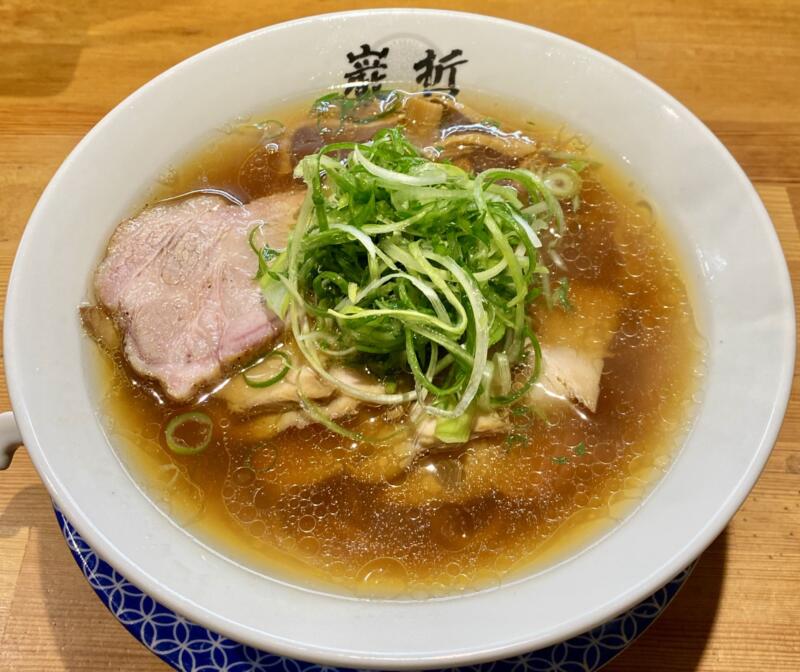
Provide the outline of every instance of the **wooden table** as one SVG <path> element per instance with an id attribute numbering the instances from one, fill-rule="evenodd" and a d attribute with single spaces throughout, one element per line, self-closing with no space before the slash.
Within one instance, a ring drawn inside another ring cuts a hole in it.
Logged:
<path id="1" fill-rule="evenodd" d="M 792 272 L 796 295 L 800 296 L 800 5 L 789 0 L 645 0 L 640 2 L 573 0 L 558 2 L 504 1 L 491 2 L 377 2 L 228 0 L 224 3 L 181 0 L 1 0 L 0 11 L 0 291 L 3 297 L 18 240 L 37 198 L 61 161 L 90 127 L 123 98 L 164 69 L 213 44 L 263 25 L 311 14 L 363 6 L 418 5 L 482 11 L 540 26 L 588 44 L 635 68 L 687 104 L 728 146 L 756 185 L 773 218 Z M 647 634 L 606 669 L 615 671 L 708 670 L 800 670 L 800 400 L 792 399 L 777 445 L 760 481 L 740 512 L 704 555 L 679 597 Z M 49 498 L 22 449 L 8 472 L 0 473 L 0 670 L 163 670 L 167 667 L 132 639 L 102 606 L 74 564 L 55 524 Z M 0 411 L 10 408 L 7 393 L 0 377 Z"/>

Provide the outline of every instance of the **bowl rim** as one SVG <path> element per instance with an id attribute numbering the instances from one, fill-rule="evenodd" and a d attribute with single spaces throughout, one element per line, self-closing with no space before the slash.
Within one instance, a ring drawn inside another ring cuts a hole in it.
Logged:
<path id="1" fill-rule="evenodd" d="M 195 620 L 231 637 L 288 657 L 345 666 L 378 665 L 385 669 L 408 669 L 445 663 L 451 665 L 498 659 L 526 652 L 579 633 L 629 607 L 656 590 L 690 563 L 717 537 L 752 489 L 766 462 L 779 432 L 791 390 L 796 343 L 794 305 L 786 309 L 791 311 L 791 324 L 784 335 L 784 351 L 791 362 L 775 385 L 774 401 L 771 414 L 748 466 L 735 487 L 702 530 L 645 581 L 638 583 L 613 601 L 572 620 L 569 627 L 543 637 L 500 643 L 455 653 L 444 659 L 404 657 L 372 657 L 341 650 L 317 650 L 262 632 L 256 637 L 233 624 L 213 618 L 209 612 L 190 609 L 195 606 L 184 597 L 167 590 L 124 555 L 99 532 L 74 501 L 46 460 L 21 389 L 17 352 L 19 335 L 14 328 L 14 316 L 24 299 L 17 287 L 22 284 L 19 260 L 31 245 L 32 231 L 78 155 L 121 110 L 136 104 L 142 94 L 177 72 L 236 44 L 302 25 L 327 20 L 342 20 L 369 15 L 408 16 L 431 15 L 484 22 L 530 31 L 556 43 L 579 51 L 623 73 L 678 110 L 689 123 L 726 158 L 757 214 L 769 244 L 783 264 L 779 270 L 784 291 L 792 298 L 790 278 L 778 237 L 767 211 L 745 173 L 727 149 L 691 111 L 661 88 L 631 68 L 598 51 L 571 39 L 527 24 L 482 14 L 447 10 L 403 8 L 353 10 L 314 15 L 262 27 L 210 47 L 178 63 L 149 81 L 125 98 L 100 120 L 73 149 L 48 183 L 29 219 L 17 251 L 8 286 L 4 331 L 8 388 L 18 425 L 32 460 L 50 493 L 70 520 L 93 548 L 140 588 L 179 613 L 190 613 Z"/>

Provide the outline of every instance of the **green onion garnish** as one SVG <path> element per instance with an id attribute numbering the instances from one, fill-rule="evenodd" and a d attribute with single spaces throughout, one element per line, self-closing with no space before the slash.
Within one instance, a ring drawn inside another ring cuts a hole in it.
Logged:
<path id="1" fill-rule="evenodd" d="M 579 193 L 582 187 L 582 180 L 578 172 L 571 167 L 565 166 L 549 169 L 544 178 L 544 182 L 556 198 L 573 198 Z"/>
<path id="2" fill-rule="evenodd" d="M 301 160 L 294 173 L 309 187 L 286 251 L 269 261 L 259 254 L 266 267 L 259 280 L 268 305 L 290 323 L 295 341 L 311 369 L 345 394 L 372 404 L 400 404 L 415 400 L 427 413 L 443 418 L 458 418 L 478 406 L 512 404 L 536 381 L 540 367 L 540 349 L 529 323 L 528 308 L 543 296 L 551 302 L 547 271 L 540 259 L 543 235 L 552 248 L 565 230 L 562 208 L 546 181 L 526 169 L 490 169 L 475 176 L 450 163 L 436 163 L 422 156 L 397 127 L 379 131 L 369 143 L 339 142 Z M 404 374 L 414 387 L 377 393 L 337 378 L 324 365 L 333 351 L 346 363 L 361 364 L 393 381 Z M 512 382 L 521 367 L 529 365 L 526 351 L 532 348 L 535 354 L 533 370 L 521 384 Z"/>
<path id="3" fill-rule="evenodd" d="M 324 410 L 315 404 L 298 388 L 297 393 L 304 411 L 314 420 L 318 422 L 331 431 L 354 441 L 361 442 L 367 441 L 361 433 L 352 431 L 347 429 L 327 416 Z"/>
<path id="4" fill-rule="evenodd" d="M 166 426 L 165 435 L 167 445 L 172 452 L 181 455 L 195 455 L 207 448 L 212 438 L 213 432 L 213 422 L 207 414 L 199 411 L 194 411 L 180 414 L 172 418 Z M 191 434 L 191 440 L 175 435 L 179 432 L 183 434 Z"/>
<path id="5" fill-rule="evenodd" d="M 265 388 L 273 385 L 281 380 L 287 375 L 291 368 L 291 361 L 286 352 L 278 350 L 273 350 L 258 360 L 250 367 L 242 372 L 245 383 L 249 386 L 255 388 Z M 284 360 L 284 366 L 278 373 L 266 379 L 262 379 L 247 375 L 249 370 L 274 357 L 278 357 Z"/>

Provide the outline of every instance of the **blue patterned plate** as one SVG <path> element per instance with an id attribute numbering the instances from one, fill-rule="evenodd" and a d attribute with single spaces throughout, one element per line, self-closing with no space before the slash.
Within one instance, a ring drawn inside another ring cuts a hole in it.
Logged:
<path id="1" fill-rule="evenodd" d="M 89 583 L 103 603 L 128 631 L 156 655 L 177 670 L 185 672 L 352 672 L 277 656 L 234 641 L 183 618 L 138 589 L 98 556 L 87 544 L 60 511 L 55 508 L 56 518 L 73 556 Z M 526 654 L 496 662 L 461 668 L 452 668 L 437 672 L 595 672 L 623 651 L 648 628 L 673 599 L 692 571 L 693 564 L 650 597 L 626 613 L 585 633 L 558 644 Z"/>

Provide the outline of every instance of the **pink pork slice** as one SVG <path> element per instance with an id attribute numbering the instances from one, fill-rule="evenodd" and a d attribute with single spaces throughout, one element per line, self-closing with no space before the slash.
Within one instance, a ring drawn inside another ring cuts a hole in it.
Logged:
<path id="1" fill-rule="evenodd" d="M 304 195 L 295 192 L 263 197 L 243 206 L 233 205 L 220 196 L 202 194 L 159 203 L 119 225 L 109 243 L 106 255 L 96 271 L 95 288 L 98 301 L 113 317 L 123 336 L 124 355 L 137 373 L 158 381 L 167 395 L 178 402 L 189 399 L 200 388 L 219 378 L 233 363 L 269 347 L 282 333 L 283 323 L 265 305 L 254 277 L 259 263 L 247 240 L 251 230 L 263 222 L 264 236 L 271 245 L 283 248 Z"/>

